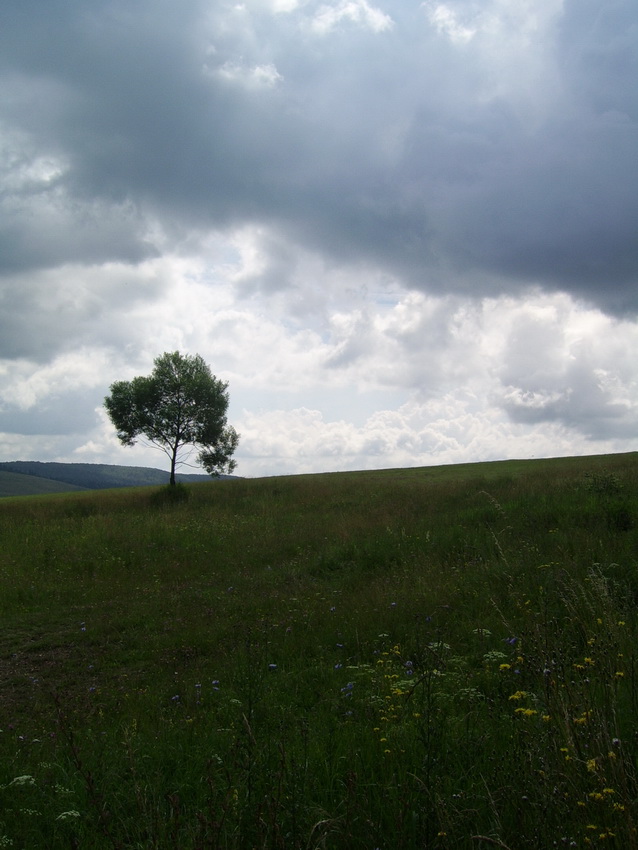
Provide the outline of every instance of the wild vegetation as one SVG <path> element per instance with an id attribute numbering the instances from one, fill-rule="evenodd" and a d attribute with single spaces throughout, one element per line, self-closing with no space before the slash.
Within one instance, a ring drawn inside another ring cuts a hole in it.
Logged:
<path id="1" fill-rule="evenodd" d="M 637 847 L 637 740 L 638 455 L 614 456 L 248 480 L 12 499 L 0 502 L 0 683 L 0 848 L 348 848 L 486 848 Z"/>

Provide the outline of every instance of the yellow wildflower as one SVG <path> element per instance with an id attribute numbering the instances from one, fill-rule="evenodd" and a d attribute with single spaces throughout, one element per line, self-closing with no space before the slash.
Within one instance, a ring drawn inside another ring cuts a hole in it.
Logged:
<path id="1" fill-rule="evenodd" d="M 516 701 L 520 700 L 528 695 L 529 694 L 525 691 L 520 690 L 513 693 L 515 694 L 510 695 L 508 699 Z"/>

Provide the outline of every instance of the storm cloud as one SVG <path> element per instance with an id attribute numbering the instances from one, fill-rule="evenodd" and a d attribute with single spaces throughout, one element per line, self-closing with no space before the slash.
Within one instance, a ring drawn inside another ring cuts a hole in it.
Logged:
<path id="1" fill-rule="evenodd" d="M 247 0 L 241 3 L 162 0 L 7 0 L 0 15 L 0 350 L 5 379 L 0 429 L 13 434 L 20 426 L 10 392 L 19 376 L 36 375 L 78 351 L 96 358 L 91 407 L 101 385 L 150 364 L 158 346 L 197 350 L 238 387 L 246 422 L 275 408 L 263 398 L 268 386 L 283 410 L 314 410 L 310 432 L 316 433 L 324 414 L 352 429 L 365 427 L 354 402 L 338 411 L 326 396 L 350 386 L 378 425 L 371 393 L 392 412 L 435 404 L 447 397 L 487 424 L 500 416 L 509 427 L 564 427 L 566 451 L 597 440 L 602 448 L 626 448 L 636 423 L 635 324 L 638 302 L 638 8 L 632 0 L 487 0 L 424 0 Z M 362 435 L 348 464 L 383 446 L 388 462 L 405 457 Z M 42 405 L 24 433 L 33 433 L 57 391 L 53 384 L 32 403 Z M 86 444 L 110 452 L 82 418 Z M 479 450 L 470 428 L 457 446 Z M 614 347 L 596 334 L 616 332 Z M 94 428 L 106 427 L 94 412 Z"/>

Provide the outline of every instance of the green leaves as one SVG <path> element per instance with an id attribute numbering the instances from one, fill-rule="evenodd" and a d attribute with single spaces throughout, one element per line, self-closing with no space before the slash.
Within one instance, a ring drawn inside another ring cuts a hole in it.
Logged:
<path id="1" fill-rule="evenodd" d="M 105 399 L 105 406 L 112 422 L 116 428 L 118 438 L 124 445 L 133 445 L 140 431 L 140 427 L 138 419 L 139 410 L 134 398 L 134 392 L 133 383 L 118 381 L 111 386 L 111 395 Z"/>
<path id="2" fill-rule="evenodd" d="M 214 447 L 205 449 L 200 452 L 198 456 L 198 462 L 211 474 L 219 474 L 220 471 L 232 472 L 236 466 L 236 462 L 230 459 L 238 444 L 239 440 L 239 436 L 232 426 L 227 426 L 224 430 Z"/>
<path id="3" fill-rule="evenodd" d="M 131 382 L 119 381 L 110 386 L 111 395 L 105 398 L 105 406 L 122 444 L 132 446 L 141 435 L 165 452 L 171 460 L 171 484 L 175 484 L 175 467 L 179 463 L 180 451 L 190 446 L 199 449 L 198 462 L 212 475 L 232 471 L 236 464 L 231 458 L 238 445 L 239 437 L 234 429 L 227 425 L 226 414 L 228 403 L 227 383 L 215 377 L 206 363 L 199 355 L 191 356 L 173 352 L 166 353 L 155 359 L 153 373 L 147 377 L 136 377 Z"/>

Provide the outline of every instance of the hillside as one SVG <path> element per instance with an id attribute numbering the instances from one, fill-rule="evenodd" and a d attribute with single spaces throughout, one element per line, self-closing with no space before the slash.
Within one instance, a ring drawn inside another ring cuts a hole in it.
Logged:
<path id="1" fill-rule="evenodd" d="M 187 484 L 173 501 L 165 488 L 122 488 L 0 502 L 0 846 L 27 848 L 274 850 L 545 850 L 556 847 L 637 849 L 638 841 L 638 454 L 630 454 L 280 477 Z"/>
<path id="2" fill-rule="evenodd" d="M 78 490 L 108 489 L 126 487 L 155 486 L 167 484 L 169 479 L 169 472 L 153 468 L 100 464 L 40 462 L 33 461 L 0 462 L 0 496 L 33 495 Z M 178 482 L 187 483 L 210 481 L 211 477 L 204 474 L 191 474 L 177 473 Z"/>
<path id="3" fill-rule="evenodd" d="M 87 489 L 76 485 L 37 476 L 8 471 L 0 469 L 0 497 L 44 495 L 65 492 L 79 491 Z"/>

